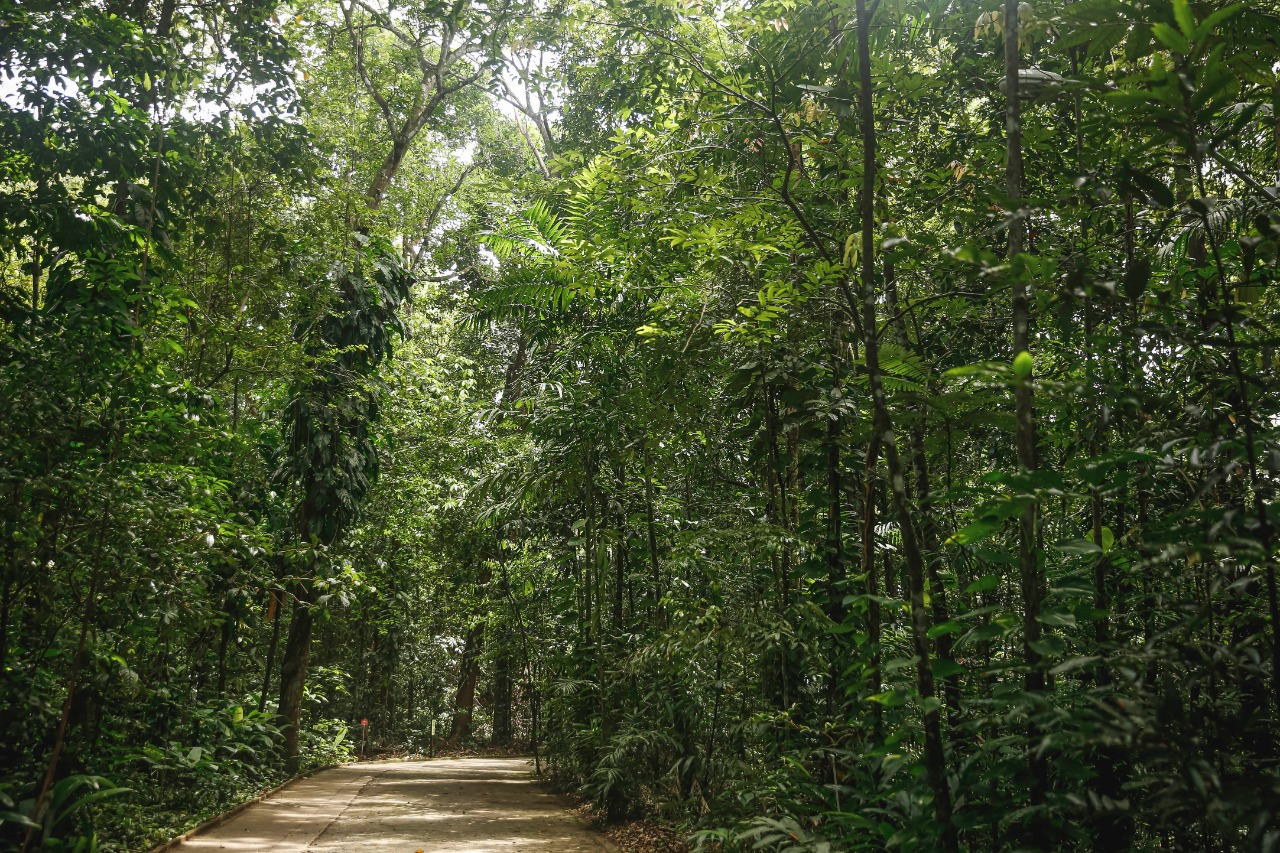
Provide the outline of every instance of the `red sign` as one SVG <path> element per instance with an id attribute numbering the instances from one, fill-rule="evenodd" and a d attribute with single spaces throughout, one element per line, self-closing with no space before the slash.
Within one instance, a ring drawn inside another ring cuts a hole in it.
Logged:
<path id="1" fill-rule="evenodd" d="M 360 722 L 361 726 L 364 727 L 368 727 L 369 725 L 369 720 L 366 718 L 362 718 Z"/>

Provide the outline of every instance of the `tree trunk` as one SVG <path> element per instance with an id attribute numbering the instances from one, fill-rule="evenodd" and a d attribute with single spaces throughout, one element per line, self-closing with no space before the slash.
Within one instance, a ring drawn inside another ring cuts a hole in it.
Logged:
<path id="1" fill-rule="evenodd" d="M 828 416 L 826 438 L 827 498 L 827 575 L 828 616 L 837 625 L 844 621 L 845 609 L 843 602 L 844 584 L 846 579 L 843 525 L 843 493 L 841 459 L 842 421 L 838 414 L 832 413 Z M 841 400 L 842 387 L 838 325 L 833 323 L 831 347 L 832 402 L 837 404 Z"/>
<path id="2" fill-rule="evenodd" d="M 216 695 L 220 699 L 226 698 L 226 691 L 228 675 L 228 652 L 234 640 L 236 619 L 234 611 L 236 606 L 234 600 L 229 595 L 224 601 L 224 618 L 218 651 Z"/>
<path id="3" fill-rule="evenodd" d="M 1008 254 L 1011 270 L 1012 355 L 1016 360 L 1029 353 L 1030 306 L 1026 279 L 1016 265 L 1017 256 L 1023 251 L 1026 227 L 1021 208 L 1023 169 L 1021 131 L 1019 27 L 1018 0 L 1006 0 L 1004 10 L 1004 29 L 1007 149 L 1005 187 L 1011 209 L 1008 231 Z M 1045 674 L 1037 647 L 1041 636 L 1040 621 L 1041 585 L 1036 546 L 1038 504 L 1032 503 L 1021 512 L 1019 520 L 1019 571 L 1023 608 L 1023 653 L 1027 668 L 1023 686 L 1031 694 L 1042 692 L 1045 686 Z M 1016 454 L 1019 467 L 1024 474 L 1036 470 L 1036 439 L 1031 371 L 1027 370 L 1022 377 L 1015 379 Z M 1032 781 L 1029 799 L 1033 807 L 1044 805 L 1047 789 L 1047 763 L 1039 743 L 1039 727 L 1032 722 L 1028 728 L 1028 749 Z M 1051 844 L 1043 816 L 1032 817 L 1032 842 L 1043 848 Z"/>
<path id="4" fill-rule="evenodd" d="M 282 590 L 271 590 L 269 594 L 268 617 L 272 624 L 272 629 L 264 665 L 263 682 L 259 699 L 258 710 L 261 714 L 265 710 L 266 698 L 270 689 L 271 674 L 273 669 L 279 639 L 283 592 Z"/>
<path id="5" fill-rule="evenodd" d="M 613 623 L 614 631 L 619 634 L 624 633 L 627 627 L 624 618 L 624 599 L 626 584 L 628 552 L 627 543 L 625 487 L 625 464 L 619 464 L 615 470 L 617 510 L 617 538 L 614 551 L 615 586 L 613 604 Z"/>
<path id="6" fill-rule="evenodd" d="M 449 738 L 457 743 L 472 737 L 476 691 L 480 671 L 479 660 L 483 648 L 484 634 L 484 624 L 480 623 L 469 629 L 465 642 L 458 688 L 455 695 L 454 706 L 454 714 L 451 722 Z"/>
<path id="7" fill-rule="evenodd" d="M 303 694 L 311 650 L 313 618 L 311 610 L 312 592 L 306 584 L 299 582 L 294 591 L 295 601 L 281 665 L 281 687 L 277 712 L 285 736 L 286 758 L 286 769 L 290 774 L 298 773 L 300 766 L 299 737 Z"/>
<path id="8" fill-rule="evenodd" d="M 779 433 L 774 389 L 766 380 L 763 384 L 767 446 L 767 492 L 766 515 L 772 524 L 781 529 L 786 529 L 788 517 L 786 488 L 778 445 Z M 775 575 L 778 581 L 778 609 L 780 614 L 785 614 L 790 605 L 790 560 L 789 549 L 784 545 L 780 554 L 770 554 L 771 566 L 776 566 Z M 789 649 L 780 641 L 777 648 L 777 697 L 781 711 L 790 708 L 792 703 L 791 672 L 789 665 Z"/>
<path id="9" fill-rule="evenodd" d="M 509 648 L 508 638 L 504 637 L 497 651 L 494 662 L 493 683 L 493 728 L 491 742 L 496 745 L 509 745 L 513 739 L 512 713 L 513 697 L 513 686 L 512 671 L 514 662 Z"/>
<path id="10" fill-rule="evenodd" d="M 663 620 L 661 605 L 661 576 L 657 545 L 654 495 L 652 473 L 652 462 L 647 435 L 644 444 L 644 479 L 647 543 L 649 555 L 652 589 L 652 612 L 657 620 L 655 624 L 661 625 Z"/>
<path id="11" fill-rule="evenodd" d="M 914 479 L 915 500 L 919 517 L 922 548 L 927 556 L 927 575 L 934 624 L 942 624 L 950 620 L 946 589 L 940 577 L 943 566 L 941 539 L 934 510 L 931 505 L 932 495 L 927 453 L 925 448 L 926 412 L 924 406 L 918 406 L 907 436 Z M 895 272 L 892 264 L 886 261 L 884 265 L 884 280 L 888 306 L 893 319 L 891 324 L 900 347 L 907 352 L 915 351 L 907 331 L 904 311 L 901 307 Z M 960 703 L 960 686 L 957 674 L 943 679 L 943 689 L 953 721 Z M 937 657 L 950 661 L 953 657 L 952 634 L 944 634 L 936 639 Z"/>
<path id="12" fill-rule="evenodd" d="M 393 138 L 391 148 L 386 155 L 368 190 L 366 201 L 368 209 L 373 212 L 379 211 L 392 182 L 397 175 L 417 131 L 406 132 L 413 123 L 407 119 L 401 131 Z"/>
<path id="13" fill-rule="evenodd" d="M 6 553 L 3 565 L 0 569 L 3 579 L 0 583 L 0 674 L 6 672 L 12 599 L 14 587 L 19 576 L 18 554 L 14 533 L 20 510 L 20 488 L 15 484 L 10 487 L 11 503 L 10 512 L 5 522 L 5 549 Z"/>
<path id="14" fill-rule="evenodd" d="M 878 432 L 874 428 L 865 453 L 861 537 L 862 541 L 861 560 L 861 569 L 865 577 L 866 592 L 868 596 L 868 640 L 872 658 L 871 680 L 873 693 L 880 693 L 882 689 L 881 615 L 880 594 L 875 556 L 876 500 L 876 486 L 879 451 Z M 883 735 L 883 706 L 879 703 L 873 703 L 873 732 L 875 743 L 881 742 Z"/>
<path id="15" fill-rule="evenodd" d="M 874 199 L 876 175 L 876 139 L 868 27 L 871 23 L 864 0 L 856 0 L 861 132 L 863 144 L 863 181 L 861 191 L 861 305 L 864 354 L 876 422 L 888 471 L 895 516 L 900 527 L 909 586 L 912 637 L 917 659 L 917 686 L 924 712 L 924 752 L 926 776 L 933 794 L 934 816 L 939 828 L 940 848 L 949 853 L 958 850 L 958 841 L 952 819 L 952 798 L 947 778 L 940 717 L 930 659 L 928 632 L 929 619 L 924 602 L 924 561 L 915 529 L 903 468 L 896 444 L 892 415 L 887 403 L 879 361 L 879 345 L 876 312 Z"/>

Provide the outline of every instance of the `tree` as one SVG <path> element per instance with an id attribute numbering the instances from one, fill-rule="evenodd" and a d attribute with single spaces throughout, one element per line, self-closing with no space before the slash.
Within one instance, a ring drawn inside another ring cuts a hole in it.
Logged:
<path id="1" fill-rule="evenodd" d="M 331 548 L 358 517 L 360 504 L 379 468 L 371 430 L 378 417 L 378 368 L 392 352 L 393 335 L 405 333 L 398 311 L 410 294 L 412 279 L 391 247 L 362 238 L 357 240 L 358 252 L 351 261 L 339 265 L 332 274 L 333 302 L 314 324 L 301 325 L 299 332 L 308 354 L 319 362 L 314 375 L 293 392 L 286 412 L 284 448 L 276 479 L 297 498 L 291 522 L 297 541 L 303 546 L 301 573 L 293 593 L 295 605 L 284 652 L 278 713 L 283 720 L 290 771 L 297 772 L 302 698 L 310 655 L 314 606 L 323 605 L 316 595 L 313 581 L 323 549 Z"/>

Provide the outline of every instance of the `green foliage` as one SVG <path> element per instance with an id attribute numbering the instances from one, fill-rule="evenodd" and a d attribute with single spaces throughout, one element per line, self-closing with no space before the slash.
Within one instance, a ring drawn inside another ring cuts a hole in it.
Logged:
<path id="1" fill-rule="evenodd" d="M 701 840 L 758 849 L 937 849 L 946 842 L 925 777 L 928 717 L 939 713 L 956 831 L 971 849 L 1140 849 L 1169 842 L 1261 850 L 1277 832 L 1271 755 L 1275 713 L 1275 473 L 1261 463 L 1275 439 L 1274 330 L 1274 74 L 1273 12 L 1256 6 L 1071 4 L 1022 9 L 1026 249 L 1005 263 L 1006 210 L 999 11 L 879 4 L 869 40 L 878 157 L 872 282 L 859 282 L 861 157 L 853 3 L 824 8 L 753 2 L 707 14 L 698 4 L 617 7 L 607 37 L 583 23 L 567 37 L 575 52 L 559 70 L 565 101 L 560 179 L 489 230 L 498 268 L 475 316 L 538 342 L 513 413 L 531 444 L 524 469 L 485 482 L 503 500 L 485 517 L 554 567 L 542 608 L 548 744 L 556 777 L 585 791 L 613 818 L 641 808 L 687 821 Z M 870 287 L 880 339 L 878 365 L 904 462 L 912 515 L 892 511 L 876 436 L 860 287 Z M 1014 395 L 1032 390 L 1037 466 L 1022 471 L 1013 463 Z M 1031 352 L 1009 350 L 1010 277 L 1030 283 Z M 906 573 L 904 525 L 913 525 L 926 551 L 919 628 Z M 1031 509 L 1036 543 L 1031 575 L 1015 579 L 1020 525 Z M 627 68 L 604 96 L 597 75 L 619 61 Z M 937 692 L 922 693 L 920 637 Z M 609 107 L 590 124 L 579 96 Z M 1178 759 L 1158 757 L 1153 743 L 1181 743 Z"/>
<path id="2" fill-rule="evenodd" d="M 98 838 L 90 831 L 77 832 L 85 827 L 83 820 L 87 807 L 106 799 L 130 793 L 130 789 L 116 786 L 102 777 L 76 774 L 58 780 L 51 789 L 47 807 L 37 816 L 34 798 L 18 803 L 15 812 L 5 813 L 4 819 L 18 827 L 35 831 L 35 837 L 40 849 L 54 851 L 70 851 L 74 853 L 95 853 L 99 848 Z"/>
<path id="3" fill-rule="evenodd" d="M 1258 2 L 1018 3 L 1018 117 L 1007 115 L 1005 9 L 951 3 L 743 3 L 489 4 L 78 4 L 0 1 L 6 87 L 0 108 L 0 695 L 13 711 L 0 719 L 0 849 L 19 848 L 29 829 L 51 850 L 142 848 L 283 779 L 295 735 L 301 766 L 340 762 L 367 748 L 430 751 L 444 741 L 528 743 L 557 783 L 586 795 L 608 820 L 657 816 L 724 850 L 1272 850 L 1280 836 L 1279 392 L 1275 377 L 1278 267 L 1276 9 Z M 288 674 L 302 725 L 282 727 L 271 699 Z M 1025 175 L 1015 193 L 1006 177 L 1010 126 L 1019 127 Z"/>
<path id="4" fill-rule="evenodd" d="M 302 339 L 303 351 L 315 362 L 314 375 L 293 392 L 285 411 L 285 446 L 274 478 L 284 489 L 299 493 L 295 522 L 301 535 L 328 546 L 358 517 L 360 503 L 377 473 L 379 459 L 373 444 L 373 424 L 378 420 L 378 367 L 392 352 L 392 334 L 405 332 L 399 313 L 414 280 L 389 247 L 357 234 L 358 254 L 352 262 L 341 262 L 334 271 L 321 317 L 300 323 L 294 334 Z"/>

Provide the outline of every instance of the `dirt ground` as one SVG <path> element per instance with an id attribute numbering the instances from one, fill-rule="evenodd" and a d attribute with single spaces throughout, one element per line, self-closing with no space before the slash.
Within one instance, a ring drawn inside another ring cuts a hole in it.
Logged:
<path id="1" fill-rule="evenodd" d="M 472 757 L 446 760 L 365 763 L 332 769 L 300 781 L 239 814 L 226 823 L 175 848 L 179 852 L 222 851 L 229 853 L 344 853 L 391 851 L 398 853 L 614 853 L 617 848 L 586 828 L 557 797 L 531 779 L 530 761 L 519 758 Z"/>

